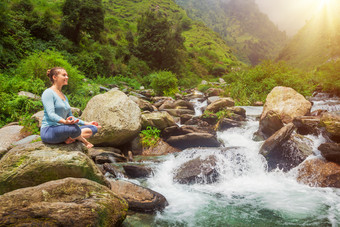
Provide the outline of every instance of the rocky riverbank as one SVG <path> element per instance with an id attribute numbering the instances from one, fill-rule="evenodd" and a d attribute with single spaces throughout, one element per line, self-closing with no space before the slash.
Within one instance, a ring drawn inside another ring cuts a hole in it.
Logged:
<path id="1" fill-rule="evenodd" d="M 233 148 L 220 148 L 224 145 L 218 140 L 215 132 L 241 126 L 247 120 L 244 108 L 234 107 L 234 101 L 230 98 L 211 95 L 222 93 L 210 90 L 205 94 L 200 94 L 190 91 L 185 95 L 178 94 L 175 99 L 170 97 L 154 97 L 150 91 L 144 90 L 127 93 L 113 89 L 90 100 L 80 118 L 86 120 L 95 119 L 104 127 L 91 140 L 95 147 L 87 150 L 81 143 L 50 145 L 39 142 L 31 142 L 26 136 L 26 141 L 21 140 L 21 126 L 9 125 L 0 129 L 1 138 L 0 159 L 0 225 L 38 225 L 42 223 L 51 223 L 63 226 L 116 226 L 123 222 L 129 210 L 137 212 L 150 213 L 161 211 L 168 205 L 166 198 L 157 192 L 121 179 L 145 178 L 153 174 L 153 169 L 136 160 L 144 160 L 149 156 L 156 156 L 179 152 L 187 148 L 202 147 L 215 147 L 223 152 L 230 152 Z M 340 172 L 339 162 L 340 114 L 336 112 L 315 111 L 311 113 L 312 103 L 290 88 L 276 87 L 268 96 L 262 113 L 258 132 L 254 135 L 254 139 L 264 140 L 260 152 L 268 161 L 268 171 L 279 168 L 287 172 L 297 167 L 298 171 L 297 181 L 313 186 L 328 187 L 339 187 Z M 181 165 L 174 174 L 174 181 L 181 184 L 210 184 L 219 181 L 219 173 L 216 168 L 216 158 L 213 154 L 205 159 L 193 159 Z M 139 140 L 139 132 L 149 126 L 156 127 L 161 130 L 161 139 L 154 148 L 142 147 Z M 324 158 L 315 155 L 308 138 L 308 134 L 321 134 L 327 139 L 319 148 Z M 196 116 L 192 100 L 207 100 L 208 104 L 202 115 Z M 34 115 L 39 123 L 39 114 Z M 156 157 L 152 162 L 158 162 Z"/>

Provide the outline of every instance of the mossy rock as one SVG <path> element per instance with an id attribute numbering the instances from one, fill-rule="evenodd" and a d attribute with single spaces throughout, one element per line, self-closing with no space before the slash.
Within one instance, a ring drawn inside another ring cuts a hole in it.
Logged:
<path id="1" fill-rule="evenodd" d="M 29 187 L 13 191 L 0 196 L 0 226 L 119 226 L 125 219 L 128 208 L 127 202 L 108 188 L 95 182 L 86 179 L 74 178 L 66 178 L 60 180 L 52 181 L 33 187 Z"/>
<path id="2" fill-rule="evenodd" d="M 41 142 L 37 142 L 33 144 L 18 146 L 9 151 L 0 161 L 0 195 L 13 190 L 26 187 L 35 186 L 48 181 L 56 180 L 68 177 L 85 178 L 92 180 L 101 184 L 109 186 L 109 184 L 91 159 L 87 155 L 82 152 L 83 148 L 82 144 L 78 143 L 70 145 L 47 145 Z"/>

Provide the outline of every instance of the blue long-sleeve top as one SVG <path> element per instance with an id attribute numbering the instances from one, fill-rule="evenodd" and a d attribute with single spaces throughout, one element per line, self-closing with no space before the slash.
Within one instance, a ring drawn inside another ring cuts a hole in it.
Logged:
<path id="1" fill-rule="evenodd" d="M 65 101 L 55 93 L 52 89 L 48 88 L 43 92 L 42 97 L 42 101 L 44 108 L 44 115 L 41 128 L 48 127 L 46 126 L 50 126 L 63 125 L 60 123 L 58 123 L 60 120 L 65 119 L 70 116 L 73 116 L 71 110 L 67 97 L 65 96 L 66 100 Z M 79 119 L 78 125 L 79 124 L 85 124 L 85 122 Z M 76 117 L 75 120 L 77 119 Z"/>

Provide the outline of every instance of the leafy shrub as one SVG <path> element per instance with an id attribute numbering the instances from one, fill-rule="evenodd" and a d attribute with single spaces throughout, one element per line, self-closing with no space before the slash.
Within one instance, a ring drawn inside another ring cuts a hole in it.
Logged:
<path id="1" fill-rule="evenodd" d="M 148 126 L 146 129 L 141 131 L 140 136 L 142 145 L 146 148 L 150 147 L 154 147 L 160 139 L 160 130 L 154 127 Z"/>
<path id="2" fill-rule="evenodd" d="M 77 86 L 82 83 L 84 76 L 80 74 L 78 70 L 71 65 L 66 61 L 61 53 L 55 50 L 47 50 L 43 52 L 37 52 L 31 55 L 27 58 L 23 60 L 19 63 L 18 67 L 15 71 L 15 75 L 23 80 L 32 80 L 32 84 L 39 79 L 45 83 L 45 88 L 50 86 L 51 84 L 48 77 L 46 75 L 46 71 L 54 67 L 62 67 L 68 72 L 69 78 L 68 86 L 65 87 L 65 91 L 69 93 L 77 89 Z M 42 93 L 38 93 L 39 95 Z"/>
<path id="3" fill-rule="evenodd" d="M 315 74 L 315 80 L 320 84 L 321 84 L 323 90 L 327 92 L 336 93 L 334 94 L 340 95 L 340 60 L 336 60 L 338 61 L 333 61 L 322 65 L 317 68 Z"/>
<path id="4" fill-rule="evenodd" d="M 159 72 L 151 74 L 150 77 L 151 83 L 150 85 L 154 90 L 157 95 L 173 96 L 174 94 L 178 92 L 178 88 L 177 84 L 178 80 L 177 81 L 176 75 L 168 71 L 159 71 Z"/>

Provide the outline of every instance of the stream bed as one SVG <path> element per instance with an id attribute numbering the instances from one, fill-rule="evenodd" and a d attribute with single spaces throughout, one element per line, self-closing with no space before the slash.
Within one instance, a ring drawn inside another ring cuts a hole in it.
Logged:
<path id="1" fill-rule="evenodd" d="M 311 187 L 296 182 L 296 169 L 286 173 L 279 170 L 268 172 L 266 160 L 258 152 L 263 141 L 257 142 L 252 140 L 253 134 L 258 128 L 259 124 L 257 117 L 262 113 L 262 107 L 245 107 L 247 114 L 247 121 L 240 127 L 217 132 L 218 140 L 223 141 L 224 147 L 232 147 L 227 152 L 219 148 L 190 148 L 179 153 L 163 156 L 160 163 L 149 163 L 154 170 L 154 175 L 141 182 L 134 180 L 132 182 L 144 185 L 164 195 L 170 204 L 163 211 L 155 214 L 132 214 L 124 221 L 123 226 L 319 226 L 338 226 L 340 222 L 340 189 Z M 217 182 L 210 184 L 200 184 L 186 185 L 173 182 L 173 175 L 180 165 L 192 159 L 199 157 L 203 158 L 213 154 L 217 160 L 217 170 L 220 176 Z M 314 154 L 310 158 L 321 155 L 317 148 L 324 140 L 323 136 L 309 136 L 313 141 Z M 336 108 L 340 107 L 336 105 L 318 102 L 318 109 Z"/>

